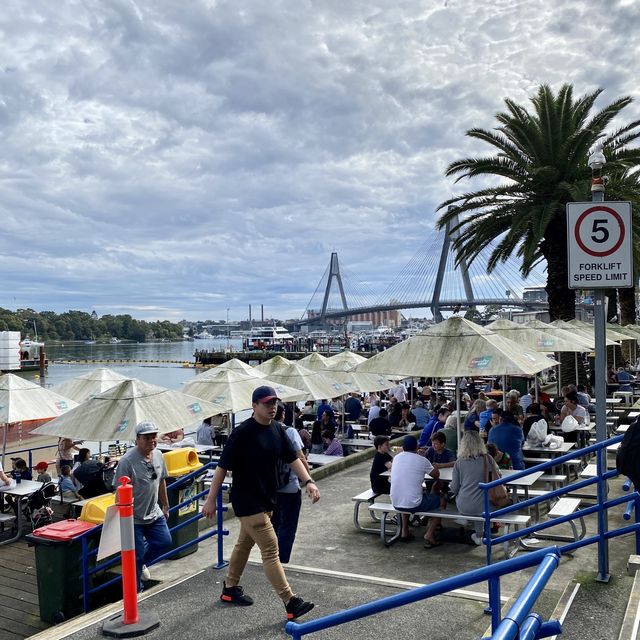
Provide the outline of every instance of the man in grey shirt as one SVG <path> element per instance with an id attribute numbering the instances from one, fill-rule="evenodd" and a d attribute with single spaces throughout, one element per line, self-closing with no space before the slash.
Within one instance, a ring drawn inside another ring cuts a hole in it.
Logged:
<path id="1" fill-rule="evenodd" d="M 146 421 L 136 425 L 136 446 L 128 451 L 119 462 L 116 473 L 118 478 L 129 476 L 133 491 L 134 529 L 136 553 L 136 563 L 138 590 L 142 590 L 141 576 L 148 580 L 148 571 L 144 563 L 153 561 L 157 557 L 171 544 L 172 540 L 167 523 L 169 508 L 165 479 L 168 474 L 161 452 L 156 449 L 157 443 L 158 429 L 154 423 Z"/>

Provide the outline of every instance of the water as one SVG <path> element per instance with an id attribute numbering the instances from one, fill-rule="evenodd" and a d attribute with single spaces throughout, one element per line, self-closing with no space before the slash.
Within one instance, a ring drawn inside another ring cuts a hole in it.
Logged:
<path id="1" fill-rule="evenodd" d="M 168 388 L 178 389 L 200 372 L 192 367 L 184 367 L 181 363 L 195 363 L 194 354 L 196 350 L 222 351 L 228 348 L 232 350 L 241 350 L 242 340 L 212 339 L 187 342 L 132 343 L 106 344 L 72 344 L 68 345 L 54 344 L 46 345 L 46 353 L 49 364 L 45 380 L 45 387 L 51 387 L 100 367 L 108 367 L 126 376 Z M 38 372 L 25 372 L 20 375 L 35 381 L 39 380 Z M 56 364 L 55 361 L 97 361 L 86 364 Z M 110 360 L 125 360 L 142 361 L 123 364 L 111 364 L 102 362 Z"/>

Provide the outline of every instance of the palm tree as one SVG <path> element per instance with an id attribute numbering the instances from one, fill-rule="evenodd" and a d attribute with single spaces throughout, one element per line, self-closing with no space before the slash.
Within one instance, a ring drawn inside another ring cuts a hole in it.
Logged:
<path id="1" fill-rule="evenodd" d="M 492 145 L 497 152 L 493 155 L 463 159 L 450 164 L 445 175 L 466 178 L 486 177 L 503 179 L 502 183 L 449 199 L 440 205 L 439 210 L 445 209 L 438 222 L 440 229 L 450 220 L 460 234 L 453 242 L 459 259 L 464 258 L 470 263 L 490 241 L 498 241 L 488 263 L 489 273 L 500 261 L 505 262 L 514 252 L 522 260 L 521 271 L 525 277 L 537 263 L 547 260 L 547 293 L 551 319 L 572 319 L 575 315 L 575 292 L 568 288 L 567 239 L 565 206 L 568 202 L 589 200 L 591 172 L 587 164 L 588 151 L 598 140 L 602 143 L 607 162 L 606 171 L 610 179 L 607 189 L 607 199 L 614 192 L 618 199 L 629 199 L 640 203 L 637 172 L 640 165 L 640 149 L 626 146 L 640 137 L 640 120 L 635 120 L 610 133 L 606 131 L 614 118 L 633 100 L 624 96 L 590 115 L 601 89 L 574 100 L 572 85 L 566 84 L 555 94 L 549 86 L 541 85 L 532 100 L 532 111 L 505 98 L 506 110 L 495 115 L 499 125 L 495 130 L 471 129 L 466 135 Z M 640 238 L 635 228 L 634 239 Z"/>

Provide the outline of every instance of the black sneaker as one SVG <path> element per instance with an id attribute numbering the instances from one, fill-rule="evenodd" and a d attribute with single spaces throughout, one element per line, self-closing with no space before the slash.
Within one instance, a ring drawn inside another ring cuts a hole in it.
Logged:
<path id="1" fill-rule="evenodd" d="M 298 618 L 312 610 L 314 607 L 314 603 L 305 601 L 300 597 L 294 595 L 285 606 L 288 620 L 293 620 Z"/>
<path id="2" fill-rule="evenodd" d="M 251 606 L 254 602 L 252 598 L 244 593 L 242 586 L 237 586 L 227 587 L 225 583 L 223 583 L 223 591 L 220 597 L 220 600 L 225 603 L 243 606 Z"/>

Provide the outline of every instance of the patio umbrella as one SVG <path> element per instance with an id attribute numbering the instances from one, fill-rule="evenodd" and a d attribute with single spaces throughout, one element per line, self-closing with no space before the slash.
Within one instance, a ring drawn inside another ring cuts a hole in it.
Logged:
<path id="1" fill-rule="evenodd" d="M 526 348 L 541 352 L 582 352 L 590 349 L 589 344 L 582 338 L 573 336 L 565 331 L 552 333 L 542 329 L 524 324 L 519 324 L 506 319 L 499 319 L 487 325 L 486 328 L 501 336 L 516 342 Z"/>
<path id="2" fill-rule="evenodd" d="M 570 329 L 561 328 L 552 324 L 548 324 L 538 320 L 531 320 L 524 324 L 524 326 L 540 330 L 562 341 L 570 340 L 578 346 L 582 343 L 581 352 L 593 350 L 594 346 L 593 340 L 585 337 L 581 334 L 579 335 Z"/>
<path id="3" fill-rule="evenodd" d="M 124 380 L 129 378 L 111 369 L 105 368 L 98 368 L 94 370 L 54 386 L 52 390 L 57 393 L 80 403 L 93 396 L 104 392 Z"/>
<path id="4" fill-rule="evenodd" d="M 4 425 L 2 456 L 3 467 L 7 442 L 9 426 L 15 423 L 49 419 L 54 418 L 77 406 L 76 402 L 59 394 L 31 382 L 13 374 L 5 374 L 0 376 L 0 425 Z"/>
<path id="5" fill-rule="evenodd" d="M 569 321 L 555 320 L 549 324 L 551 325 L 572 332 L 588 340 L 593 348 L 595 348 L 595 338 L 593 325 L 587 325 L 585 322 L 584 325 L 578 321 L 573 320 Z M 617 340 L 620 339 L 616 337 L 615 339 L 606 338 L 606 346 L 617 346 Z"/>
<path id="6" fill-rule="evenodd" d="M 261 371 L 271 380 L 306 392 L 305 400 L 327 399 L 336 397 L 350 392 L 349 388 L 330 378 L 322 372 L 313 371 L 296 362 L 291 362 L 280 356 L 277 356 L 256 367 Z"/>
<path id="7" fill-rule="evenodd" d="M 307 393 L 262 377 L 250 377 L 237 371 L 213 369 L 206 375 L 202 374 L 185 384 L 183 392 L 190 395 L 225 406 L 228 411 L 235 413 L 252 407 L 252 393 L 258 387 L 265 385 L 272 386 L 283 401 L 293 402 L 307 398 Z"/>
<path id="8" fill-rule="evenodd" d="M 38 434 L 84 439 L 94 441 L 135 440 L 135 428 L 138 423 L 145 420 L 155 422 L 160 434 L 169 432 L 192 425 L 197 419 L 227 412 L 228 408 L 222 405 L 202 400 L 177 391 L 146 383 L 136 379 L 126 379 L 105 392 L 91 398 L 65 414 L 34 430 Z"/>
<path id="9" fill-rule="evenodd" d="M 200 375 L 208 375 L 221 370 L 229 370 L 238 373 L 243 373 L 255 377 L 265 377 L 265 374 L 264 374 L 254 367 L 236 358 L 233 358 L 213 368 L 209 369 Z"/>
<path id="10" fill-rule="evenodd" d="M 533 375 L 544 369 L 556 366 L 557 362 L 469 321 L 462 317 L 454 316 L 374 356 L 357 366 L 357 371 L 378 373 L 392 377 L 425 377 L 442 378 L 485 375 Z"/>
<path id="11" fill-rule="evenodd" d="M 354 367 L 345 360 L 324 371 L 324 375 L 346 386 L 353 392 L 369 392 L 387 390 L 396 384 L 380 374 L 366 373 L 354 370 Z"/>
<path id="12" fill-rule="evenodd" d="M 356 366 L 366 360 L 366 358 L 349 350 L 344 350 L 328 358 L 328 363 L 330 367 L 332 367 L 341 363 L 347 363 Z"/>
<path id="13" fill-rule="evenodd" d="M 505 319 L 499 319 L 487 325 L 487 328 L 524 346 L 543 352 L 575 352 L 576 379 L 577 377 L 577 354 L 592 349 L 586 339 L 569 333 L 564 330 L 557 329 L 552 332 L 553 327 L 549 324 L 550 331 L 525 324 L 518 324 Z M 536 379 L 536 399 L 538 391 L 537 378 Z"/>
<path id="14" fill-rule="evenodd" d="M 330 360 L 326 357 L 321 354 L 316 352 L 312 352 L 303 358 L 297 361 L 302 365 L 311 370 L 318 371 L 324 371 L 328 368 L 330 364 Z"/>

